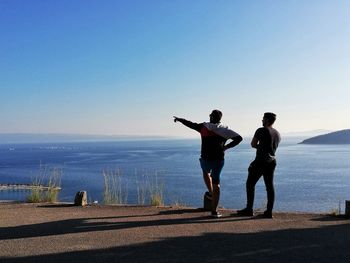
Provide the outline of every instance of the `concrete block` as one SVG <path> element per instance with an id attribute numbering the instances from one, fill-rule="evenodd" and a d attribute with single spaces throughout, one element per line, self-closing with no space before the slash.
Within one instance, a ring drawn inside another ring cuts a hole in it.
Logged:
<path id="1" fill-rule="evenodd" d="M 350 217 L 350 200 L 346 200 L 345 203 L 345 216 Z"/>

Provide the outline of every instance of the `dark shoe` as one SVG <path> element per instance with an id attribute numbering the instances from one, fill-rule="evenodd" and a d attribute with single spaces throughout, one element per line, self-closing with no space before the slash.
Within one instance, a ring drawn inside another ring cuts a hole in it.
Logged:
<path id="1" fill-rule="evenodd" d="M 241 216 L 254 216 L 253 210 L 251 209 L 245 208 L 241 210 L 239 210 L 238 209 L 237 214 Z"/>
<path id="2" fill-rule="evenodd" d="M 272 219 L 273 217 L 272 211 L 264 211 L 263 216 L 265 218 L 267 218 Z"/>
<path id="3" fill-rule="evenodd" d="M 207 191 L 206 193 L 205 191 L 205 197 L 210 200 L 212 200 L 212 193 L 211 193 Z"/>
<path id="4" fill-rule="evenodd" d="M 211 214 L 211 216 L 215 218 L 219 218 L 223 216 L 222 215 L 220 212 L 216 211 L 212 211 Z"/>

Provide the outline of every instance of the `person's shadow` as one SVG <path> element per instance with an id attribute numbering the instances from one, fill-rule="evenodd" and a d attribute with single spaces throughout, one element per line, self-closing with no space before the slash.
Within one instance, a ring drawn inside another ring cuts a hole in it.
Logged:
<path id="1" fill-rule="evenodd" d="M 200 235 L 191 236 L 187 234 L 183 236 L 167 238 L 166 232 L 162 240 L 149 241 L 145 243 L 112 247 L 103 249 L 92 249 L 81 251 L 76 250 L 53 254 L 1 258 L 0 262 L 48 262 L 52 263 L 59 262 L 131 262 L 234 262 L 326 262 L 349 262 L 350 254 L 349 246 L 350 240 L 350 223 L 334 224 L 327 220 L 343 220 L 345 219 L 326 216 L 315 219 L 328 225 L 318 228 L 290 229 L 271 231 L 252 232 L 247 230 L 228 232 L 204 232 Z M 132 229 L 139 231 L 143 228 L 144 234 L 153 226 L 157 227 L 158 231 L 168 231 L 167 226 L 176 226 L 176 228 L 189 227 L 194 223 L 197 227 L 201 224 L 213 224 L 217 226 L 221 224 L 230 224 L 234 230 L 238 225 L 238 221 L 251 220 L 251 224 L 254 224 L 254 219 L 231 216 L 227 216 L 218 220 L 210 218 L 199 209 L 181 209 L 172 211 L 165 210 L 155 214 L 135 214 L 128 216 L 118 216 L 68 219 L 36 224 L 0 228 L 0 246 L 6 242 L 14 242 L 10 239 L 22 239 L 21 244 L 32 242 L 30 238 L 52 236 L 56 238 L 60 235 L 99 231 L 110 231 Z M 81 240 L 82 245 L 85 240 Z M 183 215 L 178 217 L 176 214 Z M 63 241 L 65 237 L 61 237 Z"/>
<path id="2" fill-rule="evenodd" d="M 132 262 L 196 262 L 200 263 L 207 262 L 285 262 L 345 262 L 349 262 L 350 254 L 349 246 L 350 240 L 350 224 L 332 225 L 318 228 L 293 229 L 244 233 L 209 233 L 198 236 L 184 236 L 166 239 L 134 245 L 82 251 L 73 251 L 55 254 L 10 258 L 3 258 L 1 262 L 15 263 L 20 262 L 48 262 L 52 263 L 59 262 L 121 262 L 125 263 Z M 187 224 L 186 220 L 176 220 L 172 223 Z M 128 227 L 136 227 L 136 223 L 132 221 Z M 144 227 L 148 225 L 142 222 L 137 227 Z M 155 223 L 159 224 L 165 223 L 156 219 Z M 79 220 L 70 226 L 78 225 Z"/>

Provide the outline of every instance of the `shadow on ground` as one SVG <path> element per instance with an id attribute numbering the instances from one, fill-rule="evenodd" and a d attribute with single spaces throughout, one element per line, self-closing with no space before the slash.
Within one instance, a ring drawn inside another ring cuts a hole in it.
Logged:
<path id="1" fill-rule="evenodd" d="M 187 236 L 172 238 L 166 238 L 160 241 L 148 242 L 143 244 L 83 251 L 75 251 L 56 254 L 11 258 L 1 258 L 0 262 L 7 262 L 11 263 L 20 262 L 48 262 L 52 263 L 59 262 L 121 262 L 125 263 L 132 262 L 220 262 L 322 262 L 349 262 L 350 254 L 349 246 L 350 240 L 350 224 L 343 224 L 318 228 L 300 229 L 288 229 L 284 230 L 234 234 L 228 233 L 211 233 L 198 236 Z M 197 223 L 221 223 L 214 220 L 209 221 L 200 217 L 198 218 L 166 219 L 162 220 L 106 223 L 89 223 L 89 219 L 74 219 L 41 224 L 0 229 L 0 235 L 2 239 L 22 238 L 73 233 L 133 228 L 140 227 L 170 225 L 179 225 Z M 223 221 L 232 221 L 233 227 L 235 221 L 244 220 L 239 218 L 229 217 Z M 326 216 L 318 220 L 327 220 Z"/>
<path id="2" fill-rule="evenodd" d="M 24 225 L 12 227 L 6 227 L 0 228 L 0 241 L 2 240 L 19 239 L 48 236 L 53 236 L 86 232 L 105 231 L 156 226 L 158 227 L 172 225 L 182 225 L 199 224 L 203 223 L 208 224 L 215 224 L 221 221 L 221 222 L 251 220 L 251 218 L 240 218 L 228 217 L 220 221 L 214 220 L 209 215 L 187 218 L 183 217 L 175 219 L 166 218 L 153 220 L 160 215 L 172 214 L 160 212 L 159 214 L 146 215 L 142 214 L 138 215 L 116 216 L 87 218 L 80 218 L 55 221 L 29 225 Z M 123 219 L 120 221 L 110 222 L 107 220 L 118 220 Z M 132 220 L 132 218 L 140 218 L 143 220 Z"/>

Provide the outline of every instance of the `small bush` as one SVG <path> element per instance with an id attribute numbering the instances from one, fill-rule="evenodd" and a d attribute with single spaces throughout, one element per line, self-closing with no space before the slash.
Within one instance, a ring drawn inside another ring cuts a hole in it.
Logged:
<path id="1" fill-rule="evenodd" d="M 62 172 L 62 169 L 56 168 L 50 168 L 46 166 L 41 165 L 39 170 L 39 174 L 33 179 L 32 184 L 31 192 L 27 197 L 27 201 L 32 203 L 45 202 L 58 202 L 58 196 L 60 188 Z M 45 186 L 45 182 L 47 182 L 47 186 Z"/>
<path id="2" fill-rule="evenodd" d="M 163 200 L 163 196 L 157 193 L 155 194 L 151 194 L 151 199 L 150 204 L 153 206 L 163 206 L 164 204 Z"/>
<path id="3" fill-rule="evenodd" d="M 136 178 L 137 190 L 137 197 L 138 203 L 139 205 L 143 205 L 147 202 L 149 204 L 153 206 L 160 206 L 164 205 L 164 184 L 160 181 L 158 177 L 158 173 L 156 171 L 154 174 L 150 174 L 144 171 L 143 170 L 139 176 L 136 172 L 136 174 L 137 180 Z"/>
<path id="4" fill-rule="evenodd" d="M 50 172 L 50 174 L 48 180 L 48 187 L 46 191 L 44 193 L 43 201 L 46 202 L 57 202 L 58 198 L 59 190 L 60 188 L 62 171 L 61 170 L 57 168 L 53 168 Z"/>
<path id="5" fill-rule="evenodd" d="M 150 205 L 155 206 L 163 206 L 164 204 L 164 196 L 163 198 L 164 190 L 164 184 L 158 180 L 158 175 L 156 172 L 153 180 L 150 181 L 150 186 L 149 190 L 150 196 Z"/>
<path id="6" fill-rule="evenodd" d="M 33 203 L 37 203 L 41 202 L 42 198 L 41 199 L 42 193 L 40 192 L 42 192 L 41 188 L 37 186 L 33 186 L 30 193 L 27 197 L 27 201 Z"/>

